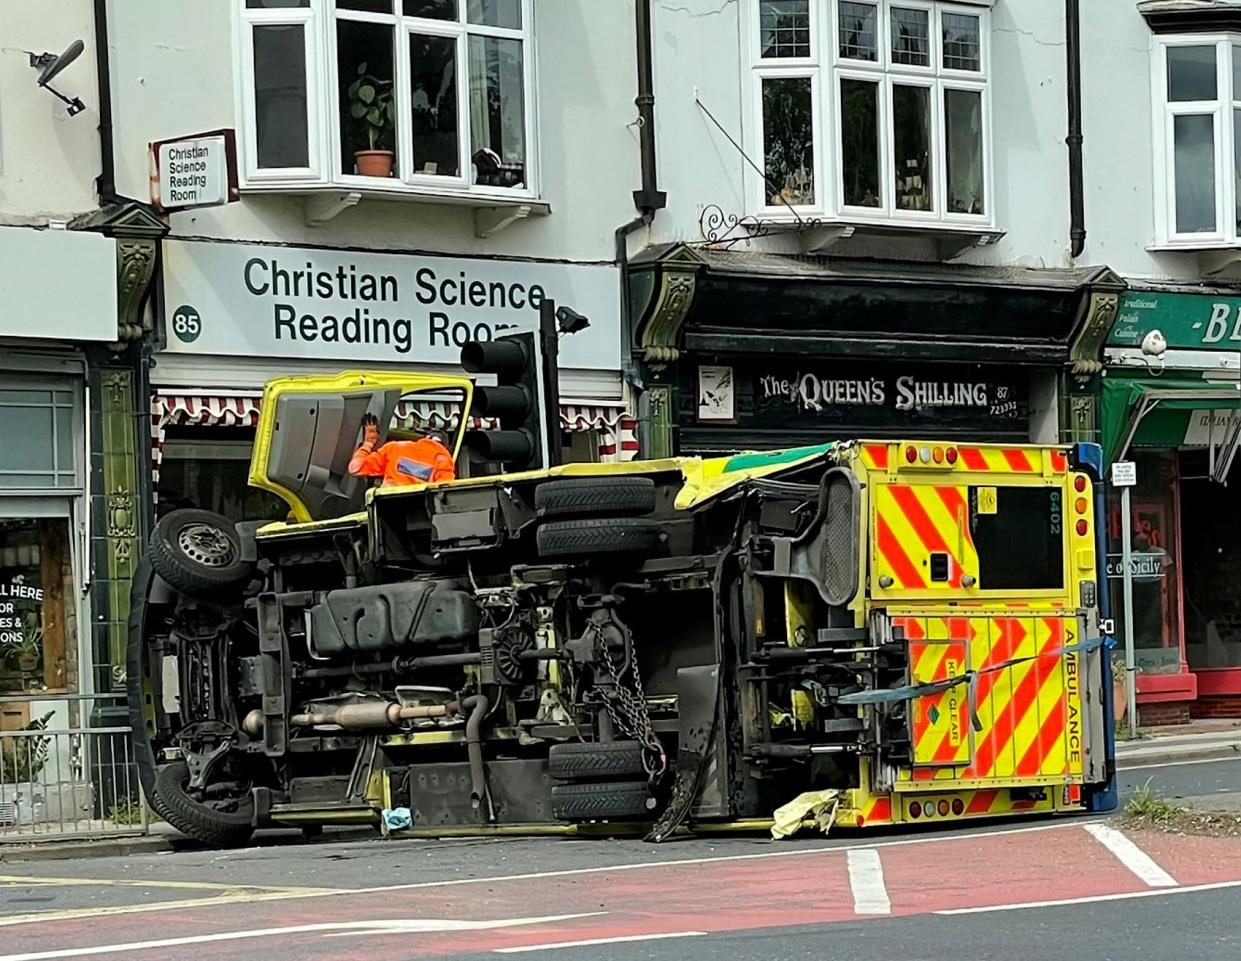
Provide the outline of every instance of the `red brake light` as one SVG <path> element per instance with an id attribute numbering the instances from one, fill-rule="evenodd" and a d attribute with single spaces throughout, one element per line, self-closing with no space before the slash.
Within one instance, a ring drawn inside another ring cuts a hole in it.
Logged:
<path id="1" fill-rule="evenodd" d="M 1077 535 L 1084 536 L 1088 533 L 1088 525 L 1086 519 L 1081 519 L 1077 521 L 1076 528 Z"/>
<path id="2" fill-rule="evenodd" d="M 917 451 L 914 447 L 910 446 L 906 448 L 905 457 L 908 463 L 916 463 L 918 455 Z"/>
<path id="3" fill-rule="evenodd" d="M 949 447 L 946 453 L 947 462 L 950 464 L 955 464 L 958 458 L 958 451 L 954 448 Z"/>
<path id="4" fill-rule="evenodd" d="M 909 813 L 912 818 L 917 818 L 921 816 L 922 811 L 922 807 L 921 803 L 917 801 L 912 801 L 909 806 Z"/>
<path id="5" fill-rule="evenodd" d="M 1074 486 L 1076 491 L 1083 492 L 1086 490 L 1087 482 L 1085 477 L 1079 474 L 1074 479 Z"/>
<path id="6" fill-rule="evenodd" d="M 962 815 L 964 812 L 964 805 L 961 799 L 957 798 L 952 801 L 952 811 L 954 815 Z"/>

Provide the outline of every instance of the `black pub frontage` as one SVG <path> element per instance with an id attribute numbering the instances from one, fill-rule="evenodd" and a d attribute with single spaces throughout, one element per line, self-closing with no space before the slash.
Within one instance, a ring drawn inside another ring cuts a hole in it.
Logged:
<path id="1" fill-rule="evenodd" d="M 854 437 L 930 437 L 960 440 L 1048 443 L 1096 439 L 1088 419 L 1075 415 L 1075 398 L 1097 365 L 1098 348 L 1114 316 L 1122 282 L 1107 268 L 1056 270 L 839 260 L 673 245 L 649 249 L 631 261 L 629 277 L 642 456 L 709 455 L 801 445 Z"/>

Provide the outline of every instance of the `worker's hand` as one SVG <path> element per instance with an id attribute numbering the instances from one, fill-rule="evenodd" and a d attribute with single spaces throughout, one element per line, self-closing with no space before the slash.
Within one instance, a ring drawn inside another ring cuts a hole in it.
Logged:
<path id="1" fill-rule="evenodd" d="M 378 421 L 376 417 L 371 414 L 366 414 L 363 419 L 363 446 L 373 449 L 379 440 Z"/>

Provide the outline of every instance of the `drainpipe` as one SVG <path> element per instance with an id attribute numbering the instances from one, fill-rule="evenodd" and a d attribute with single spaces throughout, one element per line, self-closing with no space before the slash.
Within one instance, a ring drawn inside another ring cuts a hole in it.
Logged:
<path id="1" fill-rule="evenodd" d="M 1068 115 L 1068 130 L 1066 139 L 1069 155 L 1070 224 L 1071 258 L 1075 259 L 1083 253 L 1086 237 L 1084 203 L 1083 147 L 1082 116 L 1081 71 L 1080 0 L 1065 0 Z"/>
<path id="2" fill-rule="evenodd" d="M 615 258 L 620 268 L 623 341 L 632 349 L 633 335 L 627 277 L 628 251 L 627 240 L 630 235 L 652 222 L 657 211 L 666 207 L 666 193 L 658 189 L 657 182 L 651 17 L 651 0 L 635 0 L 635 22 L 637 77 L 638 92 L 634 102 L 638 109 L 639 139 L 641 166 L 641 187 L 633 192 L 633 201 L 640 214 L 615 230 Z M 626 378 L 633 384 L 636 373 L 630 360 Z"/>
<path id="3" fill-rule="evenodd" d="M 93 0 L 95 53 L 99 103 L 99 121 L 98 130 L 100 139 L 101 171 L 96 181 L 96 186 L 100 207 L 117 201 L 115 174 L 114 146 L 106 0 Z"/>

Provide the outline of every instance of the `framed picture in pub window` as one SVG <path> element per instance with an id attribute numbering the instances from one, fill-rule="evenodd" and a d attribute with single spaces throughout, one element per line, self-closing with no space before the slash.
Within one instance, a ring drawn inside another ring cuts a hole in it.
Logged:
<path id="1" fill-rule="evenodd" d="M 737 423 L 734 368 L 727 366 L 698 366 L 697 417 L 698 422 L 723 423 Z"/>

